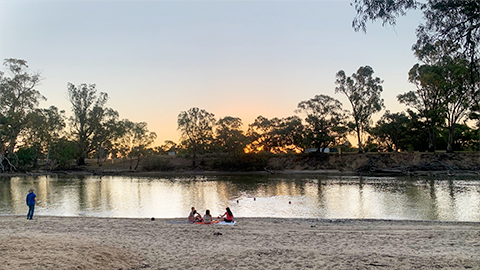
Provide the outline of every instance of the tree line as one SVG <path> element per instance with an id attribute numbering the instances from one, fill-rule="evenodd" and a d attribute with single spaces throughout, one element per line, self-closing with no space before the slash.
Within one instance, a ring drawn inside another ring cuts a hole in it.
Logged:
<path id="1" fill-rule="evenodd" d="M 145 122 L 133 122 L 127 119 L 120 119 L 117 111 L 106 106 L 108 99 L 108 94 L 103 92 L 98 93 L 95 84 L 85 84 L 75 85 L 68 83 L 67 89 L 68 99 L 71 104 L 72 116 L 67 118 L 64 110 L 59 110 L 55 105 L 48 108 L 39 108 L 40 101 L 47 99 L 36 89 L 41 79 L 40 73 L 30 72 L 26 61 L 19 59 L 5 59 L 6 73 L 0 71 L 0 168 L 2 172 L 36 167 L 38 161 L 44 159 L 49 168 L 65 167 L 70 165 L 72 160 L 76 160 L 78 165 L 85 165 L 85 158 L 97 158 L 100 166 L 103 159 L 109 155 L 131 159 L 136 158 L 138 163 L 145 154 L 149 145 L 156 139 L 156 134 L 149 131 Z"/>
<path id="2" fill-rule="evenodd" d="M 408 107 L 406 111 L 393 113 L 387 110 L 377 122 L 373 123 L 372 116 L 385 108 L 381 95 L 383 80 L 375 76 L 371 66 L 363 66 L 349 76 L 343 70 L 337 71 L 335 93 L 345 96 L 349 103 L 346 110 L 340 101 L 330 96 L 321 94 L 304 101 L 299 102 L 293 116 L 269 119 L 260 115 L 244 131 L 242 121 L 239 117 L 227 116 L 217 120 L 214 114 L 195 107 L 178 114 L 178 129 L 181 135 L 179 143 L 167 141 L 161 146 L 151 147 L 157 135 L 148 130 L 147 123 L 120 119 L 117 111 L 107 106 L 108 94 L 102 92 L 98 93 L 95 84 L 68 85 L 67 90 L 73 116 L 67 118 L 64 111 L 54 106 L 39 109 L 40 102 L 46 98 L 36 89 L 41 79 L 40 74 L 30 72 L 26 61 L 19 59 L 4 59 L 5 72 L 0 72 L 0 171 L 9 171 L 36 166 L 38 160 L 45 160 L 50 169 L 67 166 L 75 159 L 78 165 L 84 165 L 86 158 L 97 158 L 99 165 L 106 156 L 130 159 L 130 168 L 135 170 L 143 156 L 166 154 L 168 150 L 174 149 L 178 152 L 192 154 L 195 167 L 196 154 L 215 153 L 226 153 L 232 155 L 265 152 L 277 153 L 288 152 L 297 153 L 313 147 L 318 153 L 329 147 L 352 150 L 347 136 L 354 133 L 359 152 L 370 151 L 435 151 L 442 148 L 448 152 L 459 151 L 478 151 L 480 142 L 480 83 L 479 60 L 480 24 L 480 3 L 476 0 L 431 0 L 423 2 L 412 0 L 374 1 L 366 0 L 353 0 L 352 4 L 358 13 L 352 24 L 353 29 L 366 31 L 367 21 L 382 20 L 383 24 L 395 25 L 397 16 L 405 15 L 410 9 L 420 9 L 424 14 L 425 22 L 417 27 L 417 42 L 411 47 L 419 62 L 408 71 L 409 82 L 415 86 L 415 90 L 398 95 L 397 100 Z"/>

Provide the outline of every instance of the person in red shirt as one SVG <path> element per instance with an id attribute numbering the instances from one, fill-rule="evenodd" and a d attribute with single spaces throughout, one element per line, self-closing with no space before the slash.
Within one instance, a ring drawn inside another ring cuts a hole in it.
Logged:
<path id="1" fill-rule="evenodd" d="M 224 218 L 224 221 L 227 222 L 233 222 L 233 214 L 228 206 L 226 209 L 226 212 L 222 215 L 218 217 L 219 219 Z"/>

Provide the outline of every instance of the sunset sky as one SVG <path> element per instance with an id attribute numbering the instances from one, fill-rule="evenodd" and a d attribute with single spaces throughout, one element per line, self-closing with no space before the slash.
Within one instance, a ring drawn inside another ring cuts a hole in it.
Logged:
<path id="1" fill-rule="evenodd" d="M 349 76 L 361 66 L 370 65 L 375 71 L 375 75 L 383 79 L 385 106 L 394 113 L 406 109 L 396 101 L 396 95 L 415 89 L 407 80 L 408 70 L 417 62 L 410 48 L 415 41 L 415 29 L 422 17 L 417 11 L 399 19 L 396 27 L 382 27 L 381 22 L 370 23 L 367 34 L 354 32 L 351 25 L 356 13 L 349 0 L 277 1 L 106 1 L 0 0 L 0 59 L 17 58 L 27 60 L 31 71 L 40 71 L 44 79 L 38 89 L 47 99 L 40 107 L 56 106 L 69 112 L 70 105 L 67 99 L 67 82 L 96 84 L 98 92 L 107 92 L 110 98 L 107 105 L 119 112 L 120 117 L 136 122 L 147 122 L 150 130 L 157 133 L 157 146 L 169 139 L 178 142 L 177 115 L 194 106 L 215 114 L 217 119 L 228 115 L 242 118 L 245 129 L 259 115 L 269 118 L 292 116 L 299 102 L 309 99 L 318 94 L 326 94 L 342 101 L 345 109 L 351 109 L 344 96 L 335 93 L 335 74 L 342 68 Z"/>

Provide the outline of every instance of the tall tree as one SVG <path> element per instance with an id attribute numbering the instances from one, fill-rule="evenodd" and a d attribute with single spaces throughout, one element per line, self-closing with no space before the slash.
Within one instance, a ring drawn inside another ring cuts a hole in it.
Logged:
<path id="1" fill-rule="evenodd" d="M 19 134 L 26 128 L 28 122 L 27 115 L 38 107 L 40 100 L 46 100 L 36 88 L 40 82 L 41 78 L 39 73 L 33 73 L 28 70 L 28 66 L 25 60 L 9 58 L 11 59 L 5 59 L 3 64 L 7 69 L 8 77 L 4 72 L 0 72 L 0 169 L 3 171 L 7 169 L 13 169 L 14 165 L 10 162 L 9 157 L 13 157 Z"/>
<path id="2" fill-rule="evenodd" d="M 72 105 L 73 116 L 71 117 L 72 131 L 78 146 L 77 163 L 79 165 L 85 165 L 85 158 L 87 158 L 88 154 L 95 150 L 98 144 L 93 143 L 94 136 L 99 142 L 98 138 L 105 128 L 105 121 L 110 117 L 114 117 L 119 114 L 105 106 L 109 96 L 105 92 L 100 92 L 98 96 L 95 84 L 80 84 L 78 87 L 70 83 L 68 85 L 68 98 Z"/>
<path id="3" fill-rule="evenodd" d="M 305 136 L 304 127 L 301 119 L 297 116 L 290 116 L 288 117 L 279 119 L 279 120 L 276 124 L 273 134 L 274 144 L 275 145 L 274 150 L 276 152 L 294 152 L 300 152 L 305 150 L 304 142 L 305 140 Z"/>
<path id="4" fill-rule="evenodd" d="M 423 10 L 423 15 L 425 22 L 419 25 L 417 29 L 417 42 L 413 45 L 412 49 L 417 52 L 420 60 L 434 48 L 434 44 L 438 42 L 454 46 L 458 53 L 463 54 L 470 64 L 469 70 L 471 75 L 472 83 L 478 72 L 479 60 L 480 36 L 480 2 L 477 0 L 430 0 L 426 1 L 408 0 L 390 0 L 386 1 L 368 0 L 353 0 L 352 5 L 356 9 L 357 14 L 352 23 L 353 28 L 357 31 L 361 30 L 366 31 L 366 22 L 370 20 L 382 20 L 383 24 L 395 25 L 397 17 L 405 15 L 408 10 L 419 9 Z"/>
<path id="5" fill-rule="evenodd" d="M 315 97 L 309 100 L 300 102 L 297 107 L 296 113 L 306 113 L 305 123 L 306 121 L 305 133 L 307 147 L 316 147 L 318 152 L 323 151 L 328 147 L 338 142 L 342 137 L 343 139 L 348 128 L 345 126 L 346 112 L 342 108 L 342 103 L 339 101 L 327 95 L 316 95 Z"/>
<path id="6" fill-rule="evenodd" d="M 293 151 L 297 152 L 302 150 L 304 137 L 303 126 L 300 118 L 296 116 L 293 116 L 285 118 L 275 118 L 269 119 L 262 116 L 258 116 L 253 123 L 249 125 L 247 132 L 248 137 L 251 142 L 247 147 L 247 151 L 252 152 L 259 152 L 263 151 L 276 153 Z"/>
<path id="7" fill-rule="evenodd" d="M 186 111 L 180 112 L 177 119 L 178 127 L 177 129 L 180 131 L 182 143 L 186 145 L 187 147 L 192 149 L 193 153 L 193 166 L 196 167 L 196 155 L 198 151 L 202 151 L 212 142 L 213 138 L 213 129 L 216 122 L 213 114 L 206 111 L 206 110 L 194 107 Z"/>
<path id="8" fill-rule="evenodd" d="M 357 136 L 359 153 L 363 152 L 362 141 L 362 134 L 370 127 L 371 117 L 374 113 L 379 112 L 384 106 L 383 100 L 380 96 L 383 89 L 381 85 L 384 82 L 378 77 L 373 77 L 374 70 L 369 66 L 365 66 L 359 68 L 351 77 L 347 77 L 344 71 L 340 70 L 336 75 L 336 84 L 338 85 L 335 89 L 335 93 L 341 93 L 345 95 L 349 101 L 352 107 L 352 116 L 354 120 L 354 129 Z"/>
<path id="9" fill-rule="evenodd" d="M 123 149 L 123 153 L 124 157 L 130 158 L 130 170 L 136 170 L 138 167 L 142 158 L 149 152 L 148 147 L 153 143 L 157 136 L 155 132 L 150 132 L 147 127 L 147 123 L 143 122 L 136 123 L 125 119 L 122 122 L 123 129 L 123 133 L 120 139 L 121 145 Z M 136 164 L 133 168 L 133 159 L 136 158 Z"/>
<path id="10" fill-rule="evenodd" d="M 247 143 L 247 139 L 242 129 L 242 120 L 237 117 L 226 116 L 222 118 L 217 121 L 216 126 L 215 132 L 216 134 L 215 138 L 217 142 L 224 152 L 234 154 L 242 152 Z"/>
<path id="11" fill-rule="evenodd" d="M 445 82 L 444 89 L 444 98 L 446 121 L 449 133 L 448 137 L 447 152 L 453 152 L 453 146 L 455 139 L 455 131 L 458 124 L 467 120 L 471 110 L 479 99 L 480 97 L 478 89 L 478 76 L 472 79 L 476 80 L 473 85 L 472 83 L 468 68 L 468 61 L 461 58 L 457 58 L 453 59 L 446 57 L 438 64 L 442 66 L 443 79 Z"/>
<path id="12" fill-rule="evenodd" d="M 377 141 L 379 144 L 380 150 L 393 151 L 405 150 L 409 150 L 406 138 L 408 138 L 409 127 L 410 121 L 408 117 L 404 112 L 398 113 L 392 113 L 387 110 L 383 116 L 378 120 L 374 128 L 372 128 L 369 132 Z"/>
<path id="13" fill-rule="evenodd" d="M 275 128 L 276 122 L 280 122 L 278 118 L 271 119 L 271 120 L 267 118 L 260 115 L 256 118 L 252 124 L 249 124 L 249 127 L 247 131 L 247 135 L 251 143 L 247 147 L 249 152 L 262 152 L 260 151 L 270 152 L 273 148 L 275 146 L 273 136 L 273 132 Z"/>
<path id="14" fill-rule="evenodd" d="M 65 111 L 61 110 L 54 106 L 51 106 L 47 109 L 38 109 L 28 114 L 29 123 L 26 130 L 22 133 L 22 137 L 25 139 L 23 145 L 29 147 L 36 145 L 39 145 L 42 152 L 46 153 L 46 161 L 49 162 L 51 149 L 52 145 L 56 143 L 64 134 L 65 122 Z"/>
<path id="15" fill-rule="evenodd" d="M 445 107 L 442 101 L 443 95 L 442 71 L 440 67 L 436 66 L 424 65 L 415 64 L 409 72 L 409 81 L 416 86 L 416 90 L 401 94 L 397 96 L 399 102 L 417 110 L 418 114 L 424 119 L 428 130 L 428 149 L 431 153 L 436 150 L 436 130 L 438 126 L 445 117 Z"/>

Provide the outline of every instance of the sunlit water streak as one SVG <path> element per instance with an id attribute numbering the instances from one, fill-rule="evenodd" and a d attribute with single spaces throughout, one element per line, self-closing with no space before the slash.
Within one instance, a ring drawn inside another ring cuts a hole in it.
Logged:
<path id="1" fill-rule="evenodd" d="M 30 187 L 35 187 L 39 202 L 36 208 L 36 215 L 71 216 L 123 217 L 150 217 L 165 218 L 186 217 L 192 205 L 202 212 L 209 208 L 214 215 L 223 214 L 225 207 L 229 206 L 237 217 L 333 218 L 401 219 L 457 221 L 480 221 L 480 181 L 476 179 L 442 179 L 375 177 L 334 177 L 298 175 L 294 176 L 228 175 L 202 176 L 157 178 L 113 176 L 104 177 L 96 176 L 81 176 L 61 177 L 49 176 L 0 178 L 0 215 L 26 214 L 25 197 Z"/>

